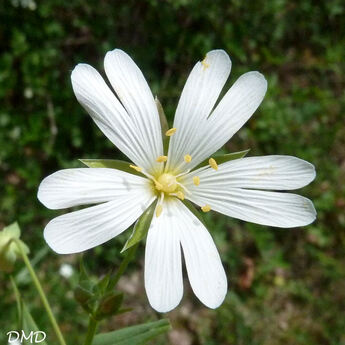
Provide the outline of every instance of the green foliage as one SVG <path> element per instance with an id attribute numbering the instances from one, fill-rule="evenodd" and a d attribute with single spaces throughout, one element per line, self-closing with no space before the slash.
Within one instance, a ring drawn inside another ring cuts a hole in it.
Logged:
<path id="1" fill-rule="evenodd" d="M 115 331 L 107 333 L 99 334 L 94 339 L 93 345 L 141 345 L 145 344 L 150 340 L 161 334 L 166 332 L 170 329 L 170 325 L 168 319 L 164 319 L 157 321 L 129 327 Z"/>
<path id="2" fill-rule="evenodd" d="M 132 247 L 146 237 L 148 231 L 153 217 L 157 202 L 157 200 L 150 205 L 150 206 L 139 218 L 136 222 L 133 228 L 132 234 L 130 235 L 123 248 L 121 251 L 121 253 Z"/>
<path id="3" fill-rule="evenodd" d="M 331 345 L 344 343 L 345 320 L 342 316 L 344 308 L 345 184 L 345 129 L 344 124 L 345 102 L 345 6 L 344 1 L 280 0 L 264 1 L 212 0 L 72 1 L 51 0 L 43 1 L 5 0 L 0 3 L 0 210 L 0 229 L 17 218 L 23 229 L 23 239 L 35 254 L 46 246 L 42 234 L 44 224 L 59 213 L 45 209 L 36 199 L 37 187 L 44 176 L 63 168 L 79 167 L 78 158 L 126 159 L 101 133 L 75 99 L 70 83 L 70 72 L 78 62 L 87 62 L 103 72 L 103 59 L 106 51 L 118 47 L 128 52 L 143 71 L 155 95 L 159 97 L 171 126 L 178 99 L 188 74 L 195 62 L 211 49 L 220 48 L 228 52 L 234 65 L 225 90 L 244 72 L 255 70 L 262 72 L 268 80 L 268 92 L 260 108 L 224 149 L 224 153 L 251 148 L 250 155 L 273 154 L 289 154 L 308 160 L 316 166 L 317 176 L 316 181 L 300 192 L 315 201 L 318 217 L 314 224 L 303 229 L 283 230 L 261 227 L 210 213 L 203 215 L 219 250 L 229 278 L 230 290 L 225 303 L 217 311 L 207 311 L 193 296 L 187 284 L 183 307 L 171 314 L 172 322 L 180 338 L 169 337 L 162 344 L 170 343 L 271 345 L 290 344 L 320 344 Z M 85 325 L 75 311 L 82 311 L 74 301 L 72 292 L 78 283 L 72 278 L 63 280 L 58 274 L 60 264 L 68 259 L 72 265 L 78 260 L 74 257 L 57 256 L 50 251 L 36 265 L 63 328 L 69 335 L 69 343 L 79 344 Z M 108 269 L 120 265 L 119 253 L 129 235 L 127 231 L 122 236 L 85 254 L 93 272 L 106 275 Z M 137 266 L 131 265 L 134 279 L 122 283 L 133 293 L 132 300 L 124 300 L 124 305 L 142 310 L 134 318 L 121 320 L 122 326 L 156 319 L 148 307 L 143 288 L 143 278 L 135 280 L 134 272 L 143 272 L 139 259 Z M 0 276 L 0 311 L 0 330 L 12 329 L 15 315 L 9 281 Z M 23 278 L 20 284 L 25 289 L 29 308 L 43 331 L 50 326 L 40 311 L 40 305 L 35 293 Z M 113 330 L 118 324 L 111 319 L 101 328 L 104 332 Z M 0 342 L 5 344 L 5 333 L 0 331 Z"/>

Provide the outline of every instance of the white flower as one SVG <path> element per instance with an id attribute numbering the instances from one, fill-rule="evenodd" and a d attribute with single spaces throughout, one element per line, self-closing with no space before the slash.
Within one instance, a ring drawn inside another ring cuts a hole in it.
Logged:
<path id="1" fill-rule="evenodd" d="M 299 195 L 274 191 L 290 190 L 300 188 L 311 182 L 316 175 L 313 165 L 298 158 L 287 156 L 271 156 L 243 158 L 219 164 L 212 157 L 207 166 L 192 170 L 225 144 L 243 125 L 252 115 L 263 99 L 268 85 L 265 79 L 259 72 L 249 72 L 240 77 L 215 108 L 219 95 L 230 73 L 231 61 L 223 50 L 215 50 L 208 53 L 203 61 L 195 65 L 185 85 L 176 111 L 173 128 L 165 134 L 170 137 L 168 155 L 164 156 L 159 115 L 150 89 L 140 70 L 128 55 L 119 49 L 106 53 L 104 64 L 106 74 L 117 97 L 94 68 L 86 64 L 78 64 L 72 72 L 72 85 L 77 98 L 103 132 L 133 163 L 132 168 L 142 173 L 142 177 L 115 169 L 101 168 L 82 168 L 61 170 L 45 178 L 39 187 L 38 198 L 46 206 L 52 209 L 59 209 L 88 204 L 100 204 L 57 217 L 46 226 L 44 233 L 47 242 L 57 253 L 74 253 L 83 251 L 106 242 L 124 231 L 158 198 L 156 209 L 147 237 L 145 257 L 145 285 L 149 301 L 153 308 L 161 312 L 167 312 L 178 305 L 183 294 L 181 246 L 184 254 L 189 281 L 196 296 L 208 307 L 215 308 L 221 304 L 227 292 L 227 279 L 217 250 L 211 236 L 203 224 L 180 200 L 185 198 L 200 206 L 205 213 L 211 209 L 232 217 L 265 225 L 287 228 L 307 225 L 315 219 L 316 213 L 311 201 Z"/>

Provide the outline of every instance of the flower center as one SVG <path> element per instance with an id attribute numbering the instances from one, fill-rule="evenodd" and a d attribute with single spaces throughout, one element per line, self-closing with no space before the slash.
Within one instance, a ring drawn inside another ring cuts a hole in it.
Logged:
<path id="1" fill-rule="evenodd" d="M 168 173 L 164 173 L 158 177 L 156 185 L 156 189 L 162 192 L 168 193 L 172 193 L 175 192 L 178 186 L 178 184 L 174 175 Z"/>

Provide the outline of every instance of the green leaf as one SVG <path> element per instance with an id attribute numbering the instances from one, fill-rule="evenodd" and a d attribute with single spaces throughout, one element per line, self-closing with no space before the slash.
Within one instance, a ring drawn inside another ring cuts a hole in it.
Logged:
<path id="1" fill-rule="evenodd" d="M 40 330 L 34 320 L 21 296 L 14 279 L 11 276 L 11 281 L 14 291 L 16 299 L 17 304 L 18 320 L 18 330 L 24 330 L 26 337 L 27 335 L 28 337 L 31 332 L 41 331 Z M 23 344 L 31 344 L 30 340 L 25 340 L 25 338 Z M 41 341 L 40 344 L 45 345 L 47 345 L 46 341 Z"/>
<path id="2" fill-rule="evenodd" d="M 37 325 L 23 300 L 22 302 L 23 322 L 23 326 L 22 328 L 26 335 L 27 337 L 33 330 L 33 332 L 40 331 L 40 330 Z M 31 341 L 29 340 L 24 340 L 23 344 L 31 344 Z M 47 344 L 45 341 L 41 341 L 40 344 L 44 345 L 48 345 Z"/>
<path id="3" fill-rule="evenodd" d="M 18 329 L 22 329 L 22 322 L 23 318 L 22 309 L 22 303 L 19 290 L 13 277 L 11 275 L 10 278 L 14 292 L 16 300 L 17 306 L 17 327 Z"/>
<path id="4" fill-rule="evenodd" d="M 182 201 L 187 208 L 202 222 L 205 226 L 206 228 L 206 224 L 201 214 L 194 206 L 190 201 L 185 199 L 185 200 Z"/>
<path id="5" fill-rule="evenodd" d="M 245 157 L 250 150 L 251 149 L 246 149 L 248 150 L 240 151 L 236 152 L 227 154 L 211 156 L 216 160 L 217 164 L 221 164 L 231 160 L 239 159 Z M 193 170 L 200 168 L 209 164 L 209 159 L 206 159 L 194 168 Z"/>
<path id="6" fill-rule="evenodd" d="M 161 127 L 163 143 L 163 150 L 165 155 L 166 155 L 168 151 L 169 141 L 169 136 L 168 138 L 165 134 L 168 130 L 169 128 L 167 119 L 163 108 L 159 100 L 156 95 L 155 100 L 155 101 L 159 115 Z"/>
<path id="7" fill-rule="evenodd" d="M 99 334 L 94 337 L 93 345 L 140 345 L 144 344 L 148 341 L 161 334 L 167 332 L 170 328 L 170 322 L 166 319 L 162 319 L 162 320 L 129 327 L 118 330 L 112 332 Z"/>
<path id="8" fill-rule="evenodd" d="M 110 168 L 119 170 L 123 171 L 139 176 L 144 177 L 144 175 L 137 171 L 131 168 L 130 167 L 131 163 L 129 162 L 124 161 L 120 160 L 100 159 L 79 159 L 79 161 L 83 163 L 85 165 L 91 168 Z"/>
<path id="9" fill-rule="evenodd" d="M 131 236 L 129 237 L 122 250 L 121 249 L 121 253 L 125 251 L 143 239 L 146 235 L 150 226 L 153 216 L 155 208 L 157 203 L 157 198 L 151 205 L 141 216 L 137 221 L 134 226 Z"/>

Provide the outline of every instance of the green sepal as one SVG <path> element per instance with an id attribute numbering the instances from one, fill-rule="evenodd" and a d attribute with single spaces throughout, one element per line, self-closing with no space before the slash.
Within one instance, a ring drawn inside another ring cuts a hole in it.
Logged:
<path id="1" fill-rule="evenodd" d="M 122 253 L 143 239 L 146 235 L 150 226 L 153 216 L 155 208 L 157 203 L 157 198 L 141 216 L 137 221 L 134 226 L 132 233 L 125 244 L 121 252 Z"/>
<path id="2" fill-rule="evenodd" d="M 144 175 L 137 171 L 131 168 L 130 167 L 131 163 L 129 162 L 124 161 L 120 160 L 102 159 L 79 159 L 80 163 L 81 162 L 85 165 L 91 168 L 110 168 L 119 170 L 139 176 L 144 177 Z"/>
<path id="3" fill-rule="evenodd" d="M 169 128 L 167 119 L 163 108 L 159 100 L 156 95 L 155 100 L 155 101 L 159 116 L 160 120 L 162 134 L 163 146 L 164 155 L 166 155 L 168 151 L 169 143 L 169 136 L 168 138 L 165 134 L 168 130 Z"/>
<path id="4" fill-rule="evenodd" d="M 27 254 L 29 253 L 29 249 L 25 243 L 19 238 L 21 233 L 20 228 L 17 222 L 15 222 L 4 228 L 0 232 L 0 271 L 9 272 L 13 271 L 14 267 L 17 257 L 21 257 L 21 252 L 18 246 L 20 246 L 23 251 Z"/>
<path id="5" fill-rule="evenodd" d="M 185 200 L 182 201 L 185 206 L 199 219 L 206 228 L 206 224 L 201 214 L 190 201 L 185 199 Z"/>
<path id="6" fill-rule="evenodd" d="M 215 155 L 211 157 L 214 158 L 216 160 L 217 164 L 221 164 L 229 161 L 242 158 L 246 156 L 250 150 L 251 149 L 246 149 L 248 150 L 240 151 L 236 152 L 227 154 L 219 155 Z M 205 159 L 205 160 L 195 167 L 193 170 L 209 165 L 209 159 Z"/>
<path id="7" fill-rule="evenodd" d="M 159 335 L 166 332 L 170 329 L 170 322 L 166 319 L 156 321 L 147 323 L 124 328 L 122 329 L 107 333 L 103 333 L 96 335 L 93 341 L 92 345 L 142 345 L 146 343 L 150 340 Z"/>
<path id="8" fill-rule="evenodd" d="M 123 301 L 124 295 L 122 292 L 113 292 L 104 296 L 99 303 L 99 305 L 96 311 L 93 316 L 95 319 L 99 321 L 103 319 L 118 313 L 121 307 Z"/>
<path id="9" fill-rule="evenodd" d="M 97 293 L 100 295 L 104 295 L 106 292 L 110 281 L 111 273 L 110 271 L 109 273 L 104 276 L 96 285 Z"/>
<path id="10" fill-rule="evenodd" d="M 92 308 L 93 301 L 94 303 L 95 296 L 93 292 L 79 285 L 75 288 L 74 293 L 75 300 L 80 304 L 85 311 L 89 313 L 92 312 L 93 306 Z"/>

